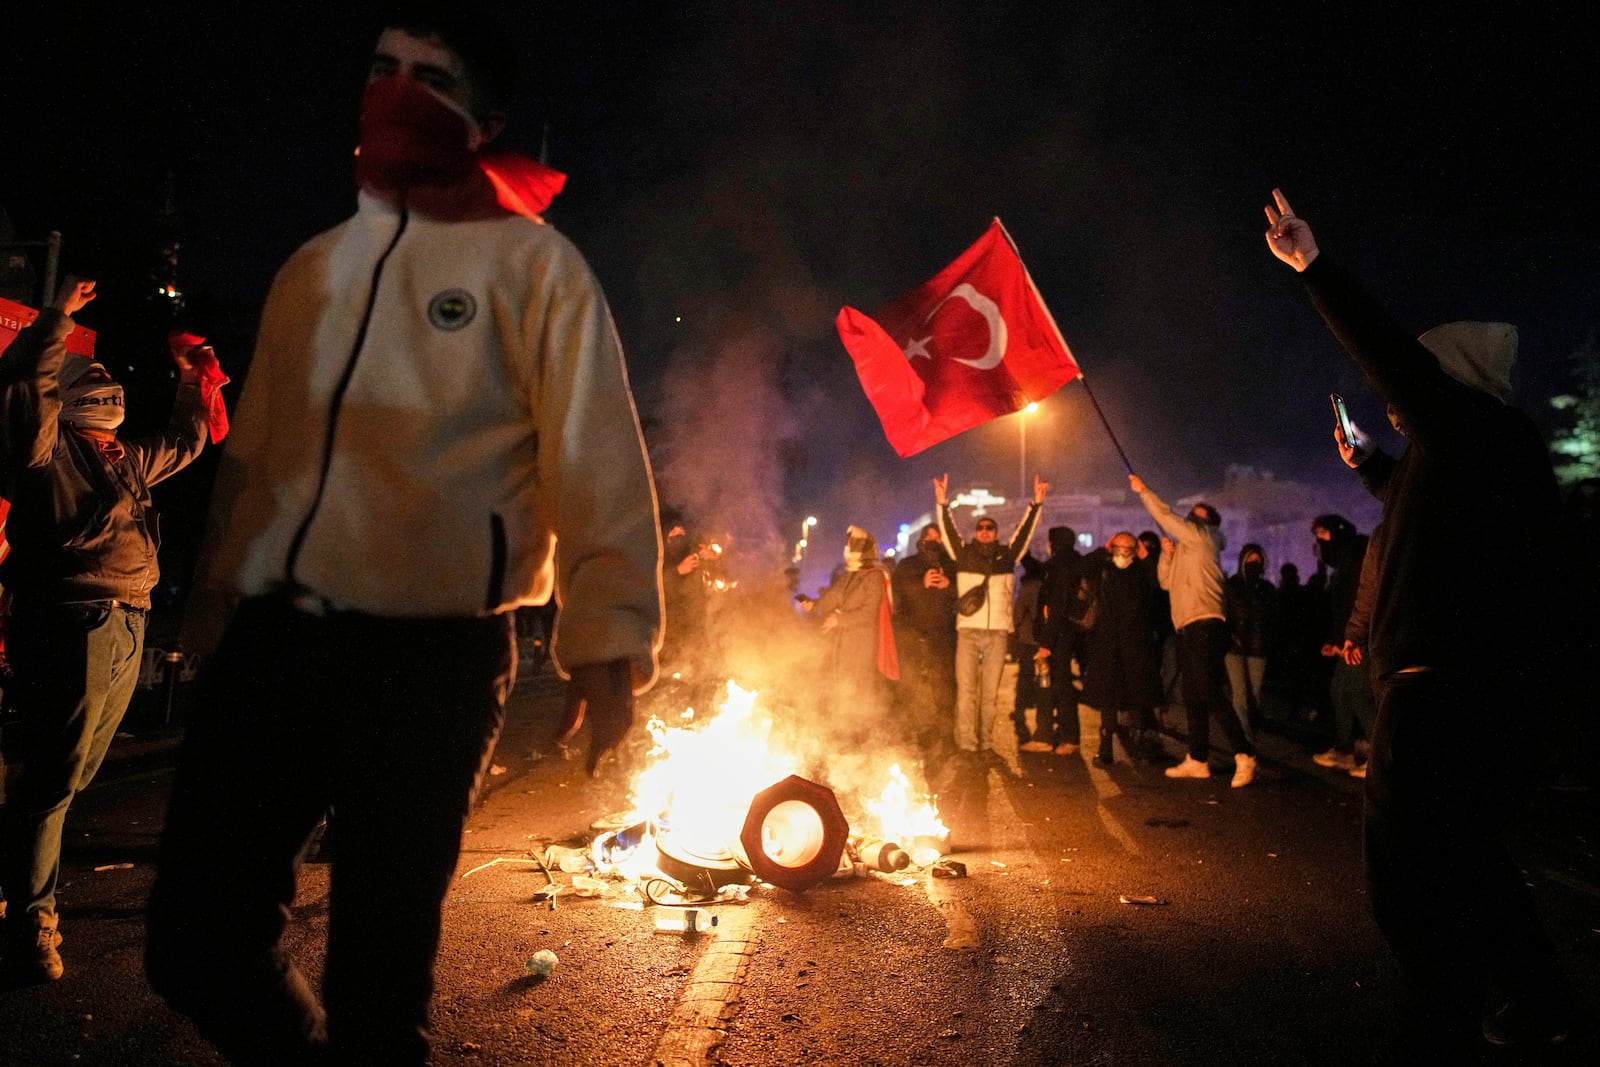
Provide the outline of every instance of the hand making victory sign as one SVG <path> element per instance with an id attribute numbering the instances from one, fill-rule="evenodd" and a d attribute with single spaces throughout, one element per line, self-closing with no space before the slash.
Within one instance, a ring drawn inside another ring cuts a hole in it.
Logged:
<path id="1" fill-rule="evenodd" d="M 1309 225 L 1296 215 L 1281 190 L 1275 189 L 1271 192 L 1277 207 L 1269 205 L 1264 208 L 1270 226 L 1265 236 L 1270 249 L 1276 257 L 1293 267 L 1298 272 L 1303 272 L 1320 253 Z"/>

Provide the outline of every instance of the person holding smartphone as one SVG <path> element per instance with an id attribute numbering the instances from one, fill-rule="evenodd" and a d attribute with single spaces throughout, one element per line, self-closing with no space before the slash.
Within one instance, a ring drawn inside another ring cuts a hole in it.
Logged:
<path id="1" fill-rule="evenodd" d="M 1553 584 L 1532 579 L 1520 562 L 1540 558 L 1561 520 L 1559 496 L 1545 444 L 1531 419 L 1508 403 L 1518 331 L 1508 324 L 1456 322 L 1416 335 L 1400 327 L 1352 276 L 1320 252 L 1310 227 L 1275 189 L 1265 237 L 1272 253 L 1295 270 L 1329 329 L 1388 405 L 1390 420 L 1408 442 L 1398 459 L 1371 447 L 1344 427 L 1334 430 L 1341 454 L 1383 504 L 1383 520 L 1370 539 L 1352 622 L 1379 689 L 1379 707 L 1365 785 L 1364 848 L 1375 919 L 1403 968 L 1408 993 L 1407 1050 L 1432 1062 L 1467 1062 L 1480 1035 L 1494 1044 L 1556 1044 L 1566 1039 L 1575 1013 L 1567 985 L 1501 832 L 1531 784 L 1541 718 L 1556 669 L 1563 605 Z M 1490 1015 L 1482 1015 L 1491 980 L 1505 997 Z"/>

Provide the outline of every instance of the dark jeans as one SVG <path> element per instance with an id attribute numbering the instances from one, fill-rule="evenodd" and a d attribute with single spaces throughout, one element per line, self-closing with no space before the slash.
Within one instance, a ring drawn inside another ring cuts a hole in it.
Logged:
<path id="1" fill-rule="evenodd" d="M 137 685 L 146 619 L 144 613 L 104 604 L 32 604 L 17 601 L 8 632 L 9 653 L 16 677 L 12 693 L 21 718 L 6 741 L 8 760 L 19 765 L 6 799 L 0 835 L 0 897 L 6 897 L 13 929 L 28 937 L 27 917 L 55 912 L 63 826 L 72 798 L 89 784 L 101 765 Z"/>
<path id="2" fill-rule="evenodd" d="M 1234 752 L 1254 756 L 1255 750 L 1245 734 L 1228 698 L 1226 690 L 1226 655 L 1232 642 L 1226 624 L 1222 619 L 1205 619 L 1190 623 L 1178 631 L 1178 653 L 1183 699 L 1187 716 L 1189 753 L 1194 759 L 1204 762 L 1208 760 L 1210 745 L 1210 725 L 1213 720 L 1220 726 Z"/>
<path id="3" fill-rule="evenodd" d="M 515 648 L 510 617 L 455 620 L 385 619 L 351 613 L 311 616 L 266 599 L 243 604 L 208 667 L 203 702 L 186 739 L 174 787 L 148 918 L 147 970 L 153 987 L 236 1064 L 297 1062 L 326 1041 L 338 1062 L 424 1064 L 442 901 L 459 856 L 461 834 L 498 733 L 515 673 Z M 326 1014 L 282 946 L 301 850 L 324 813 L 335 810 L 324 999 Z"/>
<path id="4" fill-rule="evenodd" d="M 1538 921 L 1525 882 L 1502 839 L 1502 831 L 1528 794 L 1535 765 L 1527 716 L 1539 714 L 1539 688 L 1497 686 L 1483 673 L 1456 682 L 1439 676 L 1400 676 L 1382 686 L 1365 787 L 1363 841 L 1373 910 L 1378 927 L 1403 967 L 1412 1008 L 1428 1026 L 1475 1032 L 1490 980 L 1532 1009 L 1564 1006 L 1565 988 L 1552 947 Z M 1485 762 L 1485 752 L 1509 753 L 1509 757 Z"/>

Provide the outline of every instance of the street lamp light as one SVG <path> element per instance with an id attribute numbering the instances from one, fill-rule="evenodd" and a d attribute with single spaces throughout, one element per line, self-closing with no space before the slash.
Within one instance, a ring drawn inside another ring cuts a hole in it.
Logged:
<path id="1" fill-rule="evenodd" d="M 1027 473 L 1026 448 L 1026 434 L 1027 416 L 1037 411 L 1039 406 L 1037 402 L 1030 402 L 1018 412 L 1019 418 L 1019 499 L 1029 497 Z"/>

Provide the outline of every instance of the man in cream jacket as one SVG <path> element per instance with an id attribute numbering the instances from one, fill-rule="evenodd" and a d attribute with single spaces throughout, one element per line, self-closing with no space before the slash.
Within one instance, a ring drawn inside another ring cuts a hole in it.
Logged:
<path id="1" fill-rule="evenodd" d="M 1223 574 L 1219 560 L 1224 543 L 1219 514 L 1213 506 L 1198 502 L 1181 518 L 1136 475 L 1129 474 L 1130 487 L 1166 535 L 1158 569 L 1159 585 L 1170 593 L 1171 617 L 1178 636 L 1178 653 L 1189 745 L 1185 760 L 1164 772 L 1172 778 L 1209 778 L 1209 734 L 1212 721 L 1220 725 L 1234 752 L 1235 768 L 1230 785 L 1241 788 L 1252 782 L 1256 766 L 1255 749 L 1242 728 L 1227 696 L 1225 659 L 1230 643 L 1223 606 Z"/>
<path id="2" fill-rule="evenodd" d="M 193 648 L 216 647 L 176 783 L 151 905 L 147 966 L 153 986 L 235 1062 L 296 1063 L 328 1046 L 338 1062 L 423 1064 L 442 900 L 458 859 L 461 832 L 498 733 L 516 668 L 510 610 L 556 597 L 562 608 L 552 654 L 569 683 L 568 734 L 590 721 L 590 771 L 632 724 L 632 695 L 653 680 L 660 628 L 660 545 L 654 489 L 605 296 L 577 250 L 542 220 L 502 208 L 482 147 L 501 127 L 515 60 L 489 27 L 455 5 L 389 22 L 377 42 L 362 102 L 357 214 L 303 246 L 280 271 L 267 300 L 252 369 L 219 478 L 188 628 Z M 327 964 L 320 1003 L 281 944 L 300 849 L 327 808 L 335 815 Z"/>

